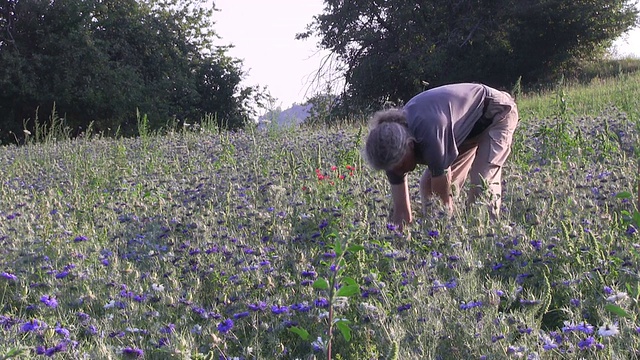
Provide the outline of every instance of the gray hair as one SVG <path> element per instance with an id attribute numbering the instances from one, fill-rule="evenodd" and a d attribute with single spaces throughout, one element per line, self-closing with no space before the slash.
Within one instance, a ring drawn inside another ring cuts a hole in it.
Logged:
<path id="1" fill-rule="evenodd" d="M 387 170 L 398 164 L 402 160 L 406 153 L 407 149 L 407 145 L 416 139 L 408 132 L 406 117 L 402 109 L 391 109 L 377 112 L 373 116 L 369 123 L 370 129 L 365 146 L 365 157 L 370 166 L 378 170 Z"/>

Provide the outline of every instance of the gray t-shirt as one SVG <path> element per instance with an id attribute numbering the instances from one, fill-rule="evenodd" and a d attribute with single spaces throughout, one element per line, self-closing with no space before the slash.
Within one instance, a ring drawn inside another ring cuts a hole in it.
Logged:
<path id="1" fill-rule="evenodd" d="M 414 147 L 417 163 L 427 165 L 433 176 L 440 176 L 449 168 L 458 155 L 458 146 L 467 138 L 478 121 L 482 117 L 485 99 L 488 91 L 486 85 L 474 83 L 461 83 L 437 87 L 420 93 L 407 102 L 403 109 L 406 116 L 409 132 L 417 139 Z M 392 185 L 403 183 L 405 174 L 397 174 L 387 171 L 387 176 Z"/>

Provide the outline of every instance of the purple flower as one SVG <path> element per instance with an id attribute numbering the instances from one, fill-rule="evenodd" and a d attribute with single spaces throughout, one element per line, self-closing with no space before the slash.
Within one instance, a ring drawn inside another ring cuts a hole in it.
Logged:
<path id="1" fill-rule="evenodd" d="M 36 331 L 44 327 L 46 324 L 36 319 L 34 319 L 21 325 L 21 331 L 24 332 Z"/>
<path id="2" fill-rule="evenodd" d="M 238 319 L 239 319 L 250 316 L 249 315 L 249 312 L 241 312 L 233 315 L 233 318 L 237 320 Z"/>
<path id="3" fill-rule="evenodd" d="M 267 308 L 267 304 L 265 302 L 259 301 L 258 303 L 254 304 L 248 304 L 247 307 L 252 311 L 262 311 L 266 309 Z"/>
<path id="4" fill-rule="evenodd" d="M 284 314 L 289 312 L 289 307 L 285 306 L 274 305 L 272 306 L 271 307 L 271 311 L 272 313 L 277 315 Z"/>
<path id="5" fill-rule="evenodd" d="M 590 336 L 586 338 L 578 343 L 578 347 L 582 350 L 585 350 L 590 348 L 594 346 L 595 344 L 595 339 L 592 337 Z"/>
<path id="6" fill-rule="evenodd" d="M 329 306 L 329 301 L 325 298 L 320 298 L 314 301 L 314 305 L 319 308 L 325 308 Z"/>
<path id="7" fill-rule="evenodd" d="M 408 304 L 405 304 L 398 306 L 397 310 L 399 313 L 405 311 L 409 310 L 412 306 L 410 303 L 406 303 Z"/>
<path id="8" fill-rule="evenodd" d="M 17 281 L 17 276 L 13 274 L 5 272 L 1 272 L 3 273 L 0 273 L 0 277 L 4 278 L 8 280 L 15 281 Z"/>
<path id="9" fill-rule="evenodd" d="M 448 289 L 453 289 L 457 287 L 457 281 L 456 279 L 452 279 L 445 283 L 445 287 Z"/>
<path id="10" fill-rule="evenodd" d="M 536 250 L 541 250 L 542 248 L 542 241 L 538 240 L 531 240 L 530 243 Z"/>
<path id="11" fill-rule="evenodd" d="M 80 242 L 87 241 L 88 239 L 87 237 L 83 236 L 77 236 L 76 238 L 75 236 L 74 242 Z"/>
<path id="12" fill-rule="evenodd" d="M 309 278 L 314 278 L 318 275 L 317 274 L 315 271 L 311 270 L 306 270 L 308 271 L 302 271 L 301 275 L 304 277 Z"/>
<path id="13" fill-rule="evenodd" d="M 390 231 L 395 231 L 397 228 L 397 226 L 393 224 L 390 224 L 390 223 L 386 225 L 387 229 Z"/>
<path id="14" fill-rule="evenodd" d="M 475 307 L 479 307 L 483 305 L 482 301 L 471 301 L 471 302 L 459 305 L 461 310 L 466 310 L 471 309 Z"/>
<path id="15" fill-rule="evenodd" d="M 68 270 L 64 270 L 55 275 L 55 276 L 56 279 L 60 279 L 64 278 L 68 276 L 70 272 Z"/>
<path id="16" fill-rule="evenodd" d="M 48 295 L 43 295 L 39 300 L 47 306 L 52 308 L 56 308 L 58 305 L 58 303 L 54 296 Z"/>
<path id="17" fill-rule="evenodd" d="M 160 333 L 166 334 L 170 334 L 174 332 L 175 330 L 175 325 L 172 323 L 171 323 L 166 326 L 160 329 Z"/>
<path id="18" fill-rule="evenodd" d="M 226 333 L 232 329 L 234 325 L 233 321 L 230 319 L 225 319 L 224 321 L 220 322 L 217 326 L 218 331 L 219 331 L 222 333 Z"/>
<path id="19" fill-rule="evenodd" d="M 439 236 L 439 234 L 438 230 L 431 230 L 428 232 L 428 236 L 431 237 L 433 237 L 434 238 Z"/>
<path id="20" fill-rule="evenodd" d="M 64 328 L 58 323 L 57 325 L 56 323 L 55 331 L 57 334 L 62 336 L 66 339 L 68 339 L 70 335 L 70 331 Z"/>
<path id="21" fill-rule="evenodd" d="M 59 352 L 65 351 L 67 348 L 67 341 L 63 341 L 53 347 L 49 348 L 48 348 L 44 351 L 44 355 L 50 357 Z"/>
<path id="22" fill-rule="evenodd" d="M 122 348 L 122 352 L 124 356 L 135 358 L 141 358 L 144 356 L 144 352 L 142 349 L 130 347 Z"/>

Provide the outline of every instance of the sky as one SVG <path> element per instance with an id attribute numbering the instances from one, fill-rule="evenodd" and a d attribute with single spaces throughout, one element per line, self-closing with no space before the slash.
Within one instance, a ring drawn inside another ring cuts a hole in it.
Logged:
<path id="1" fill-rule="evenodd" d="M 293 103 L 302 103 L 316 93 L 313 78 L 323 59 L 329 53 L 317 50 L 318 37 L 304 40 L 296 40 L 294 35 L 305 31 L 307 25 L 313 21 L 313 16 L 323 12 L 323 0 L 214 0 L 216 8 L 220 10 L 214 13 L 215 30 L 221 38 L 218 45 L 234 45 L 228 54 L 233 57 L 243 59 L 243 69 L 248 73 L 243 85 L 250 86 L 256 85 L 267 86 L 271 95 L 278 99 L 271 108 L 280 107 L 287 110 Z M 636 28 L 614 44 L 618 56 L 633 55 L 640 58 L 640 28 Z"/>

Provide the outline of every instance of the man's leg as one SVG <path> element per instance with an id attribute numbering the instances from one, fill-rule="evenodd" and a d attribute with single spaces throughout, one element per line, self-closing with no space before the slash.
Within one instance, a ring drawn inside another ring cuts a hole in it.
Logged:
<path id="1" fill-rule="evenodd" d="M 468 201 L 469 204 L 474 203 L 483 190 L 488 190 L 491 200 L 490 212 L 493 218 L 498 218 L 500 210 L 502 191 L 501 180 L 502 168 L 510 152 L 513 134 L 518 122 L 518 114 L 517 107 L 511 97 L 505 93 L 497 91 L 490 93 L 487 113 L 493 117 L 493 122 L 488 129 L 479 135 L 477 155 L 472 167 L 470 176 L 471 184 Z"/>

